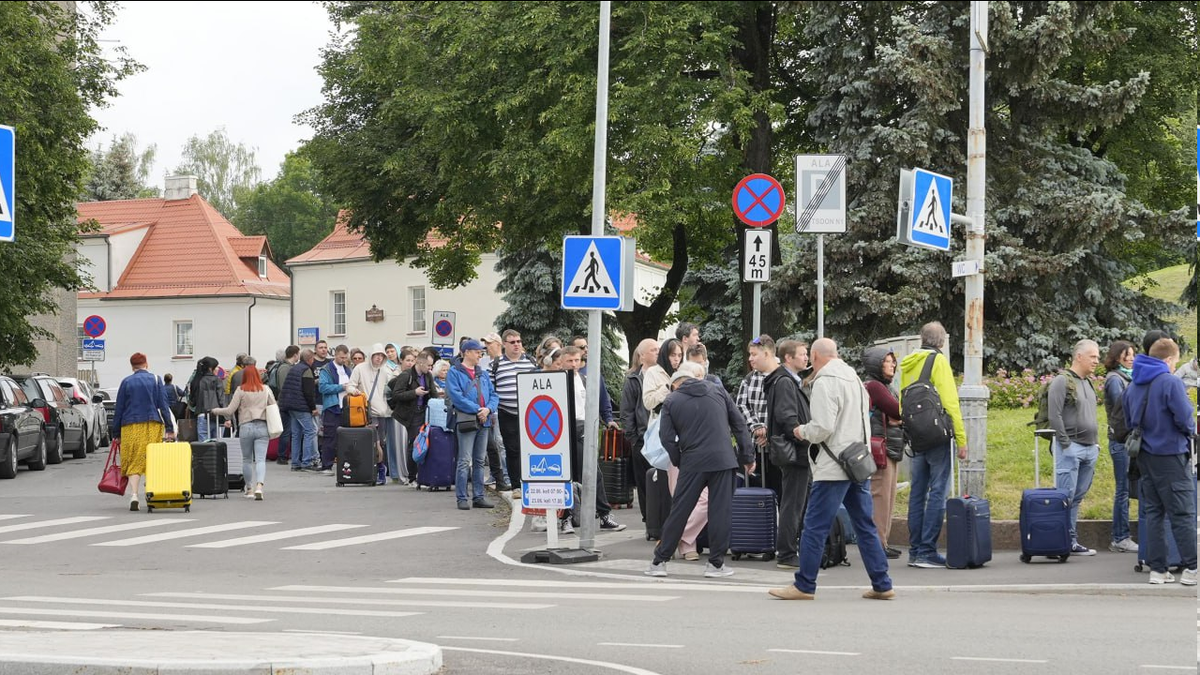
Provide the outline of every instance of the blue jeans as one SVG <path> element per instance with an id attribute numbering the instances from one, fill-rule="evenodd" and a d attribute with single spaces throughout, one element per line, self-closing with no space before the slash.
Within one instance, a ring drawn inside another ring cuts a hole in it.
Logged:
<path id="1" fill-rule="evenodd" d="M 458 457 L 455 486 L 457 501 L 468 501 L 467 482 L 471 481 L 473 488 L 473 499 L 481 501 L 484 497 L 484 468 L 487 462 L 487 443 L 490 428 L 484 428 L 469 432 L 457 431 L 458 447 Z"/>
<path id="2" fill-rule="evenodd" d="M 1197 536 L 1195 527 L 1197 508 L 1196 497 L 1197 493 L 1188 455 L 1154 455 L 1142 450 L 1136 461 L 1141 472 L 1139 507 L 1144 518 L 1145 531 L 1138 533 L 1151 571 L 1167 572 L 1168 545 L 1166 541 L 1166 530 L 1170 528 L 1181 557 L 1181 562 L 1186 569 L 1196 570 L 1197 566 Z"/>
<path id="3" fill-rule="evenodd" d="M 197 431 L 197 438 L 198 442 L 205 442 L 210 439 L 209 430 L 209 414 L 205 413 L 198 415 L 196 423 Z"/>
<path id="4" fill-rule="evenodd" d="M 874 590 L 882 592 L 892 589 L 892 582 L 888 573 L 888 563 L 873 520 L 872 501 L 868 482 L 855 483 L 845 481 L 817 481 L 813 483 L 808 499 L 800 541 L 799 568 L 795 574 L 794 587 L 806 593 L 815 593 L 817 577 L 825 544 L 840 505 L 845 505 L 858 540 L 858 549 Z"/>
<path id="5" fill-rule="evenodd" d="M 1099 454 L 1099 445 L 1083 445 L 1073 442 L 1064 450 L 1059 447 L 1057 439 L 1053 443 L 1054 449 L 1056 481 L 1054 486 L 1070 498 L 1070 534 L 1073 545 L 1077 543 L 1077 535 L 1076 526 L 1080 505 L 1092 485 L 1096 464 Z"/>
<path id="6" fill-rule="evenodd" d="M 1109 438 L 1109 449 L 1113 466 L 1115 485 L 1115 490 L 1112 515 L 1112 542 L 1119 542 L 1131 536 L 1129 521 L 1129 500 L 1130 502 L 1128 473 L 1129 467 L 1129 458 L 1124 444 Z"/>
<path id="7" fill-rule="evenodd" d="M 294 468 L 310 466 L 317 462 L 316 427 L 313 416 L 309 413 L 304 411 L 291 411 L 291 434 L 292 438 L 291 451 L 291 466 Z"/>
<path id="8" fill-rule="evenodd" d="M 266 457 L 269 435 L 265 421 L 256 420 L 242 424 L 239 429 L 239 437 L 241 446 L 243 462 L 243 474 L 246 486 L 253 488 L 256 483 L 265 483 Z"/>
<path id="9" fill-rule="evenodd" d="M 908 520 L 910 547 L 909 557 L 912 561 L 928 559 L 937 554 L 937 542 L 942 527 L 949 484 L 951 444 L 922 453 L 917 453 L 912 459 Z"/>

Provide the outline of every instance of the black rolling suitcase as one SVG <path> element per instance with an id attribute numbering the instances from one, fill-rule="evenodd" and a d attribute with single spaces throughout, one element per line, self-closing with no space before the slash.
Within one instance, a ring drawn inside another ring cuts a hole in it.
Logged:
<path id="1" fill-rule="evenodd" d="M 955 569 L 974 568 L 981 567 L 992 559 L 992 546 L 990 512 L 990 503 L 986 499 L 965 495 L 961 497 L 954 496 L 948 499 L 946 505 L 946 566 Z M 956 448 L 951 446 L 952 476 L 960 487 L 962 483 L 954 464 Z M 962 490 L 956 490 L 954 494 L 958 494 Z"/>
<path id="2" fill-rule="evenodd" d="M 227 445 L 224 441 L 216 440 L 192 443 L 192 497 L 210 497 L 223 496 L 228 499 Z"/>
<path id="3" fill-rule="evenodd" d="M 375 429 L 371 427 L 338 427 L 336 437 L 336 450 L 337 462 L 335 466 L 336 485 L 357 484 L 376 485 L 376 458 L 375 446 L 376 442 Z"/>
<path id="4" fill-rule="evenodd" d="M 764 560 L 774 559 L 778 522 L 777 503 L 774 490 L 765 487 L 766 477 L 763 471 L 763 487 L 743 487 L 735 488 L 732 503 L 732 523 L 730 537 L 730 550 L 735 561 L 746 555 L 755 555 Z M 745 483 L 749 485 L 749 475 Z"/>
<path id="5" fill-rule="evenodd" d="M 598 469 L 603 478 L 606 500 L 614 508 L 631 508 L 634 500 L 634 484 L 631 478 L 630 466 L 632 462 L 630 448 L 621 430 L 606 429 L 602 437 L 602 453 L 598 465 Z"/>
<path id="6" fill-rule="evenodd" d="M 661 539 L 663 527 L 671 509 L 672 499 L 669 488 L 668 471 L 652 468 L 647 472 L 646 487 L 647 500 L 646 511 L 646 539 L 652 541 Z"/>

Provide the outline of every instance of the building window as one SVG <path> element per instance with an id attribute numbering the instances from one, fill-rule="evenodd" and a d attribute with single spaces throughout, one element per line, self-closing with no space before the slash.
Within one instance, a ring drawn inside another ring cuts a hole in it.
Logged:
<path id="1" fill-rule="evenodd" d="M 344 291 L 335 291 L 331 293 L 332 317 L 332 335 L 342 336 L 346 334 L 346 303 Z"/>
<path id="2" fill-rule="evenodd" d="M 258 275 L 262 278 L 267 278 L 268 274 L 267 263 L 267 259 L 266 255 L 260 255 L 258 259 Z"/>
<path id="3" fill-rule="evenodd" d="M 174 321 L 174 357 L 189 357 L 193 356 L 193 343 L 192 330 L 193 326 L 192 321 Z"/>
<path id="4" fill-rule="evenodd" d="M 426 308 L 425 287 L 410 287 L 410 300 L 412 320 L 412 333 L 424 333 L 427 329 L 425 315 Z"/>
<path id="5" fill-rule="evenodd" d="M 84 328 L 82 324 L 77 324 L 77 361 L 84 361 L 83 347 L 84 341 L 90 337 L 84 332 Z"/>

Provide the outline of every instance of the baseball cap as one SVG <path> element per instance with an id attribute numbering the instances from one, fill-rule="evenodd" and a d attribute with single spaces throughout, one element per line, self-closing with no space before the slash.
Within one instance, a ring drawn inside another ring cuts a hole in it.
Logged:
<path id="1" fill-rule="evenodd" d="M 477 350 L 481 351 L 485 349 L 480 342 L 470 339 L 463 343 L 461 347 L 461 351 Z"/>
<path id="2" fill-rule="evenodd" d="M 500 343 L 502 338 L 496 333 L 492 332 L 485 335 L 480 339 L 485 343 Z"/>

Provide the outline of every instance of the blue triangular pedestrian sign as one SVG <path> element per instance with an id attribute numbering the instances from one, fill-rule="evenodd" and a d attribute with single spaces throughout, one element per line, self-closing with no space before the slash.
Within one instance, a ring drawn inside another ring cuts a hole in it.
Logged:
<path id="1" fill-rule="evenodd" d="M 569 236 L 564 238 L 561 297 L 565 309 L 620 310 L 627 290 L 623 288 L 626 276 L 625 243 L 621 236 Z"/>
<path id="2" fill-rule="evenodd" d="M 911 240 L 914 244 L 929 248 L 948 251 L 950 247 L 950 235 L 952 179 L 938 174 L 920 169 L 914 169 L 913 207 L 910 213 L 909 231 Z"/>
<path id="3" fill-rule="evenodd" d="M 15 131 L 13 127 L 0 125 L 0 241 L 13 241 L 15 237 Z"/>

